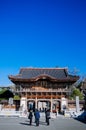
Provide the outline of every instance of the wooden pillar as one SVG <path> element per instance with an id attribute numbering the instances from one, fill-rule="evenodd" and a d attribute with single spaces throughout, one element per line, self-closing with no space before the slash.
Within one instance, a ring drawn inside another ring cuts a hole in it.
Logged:
<path id="1" fill-rule="evenodd" d="M 36 95 L 35 102 L 35 107 L 37 110 L 37 97 Z"/>
<path id="2" fill-rule="evenodd" d="M 51 98 L 51 113 L 52 111 L 52 106 L 53 104 L 52 99 L 52 95 Z"/>
<path id="3" fill-rule="evenodd" d="M 26 111 L 27 109 L 27 91 L 26 93 Z"/>

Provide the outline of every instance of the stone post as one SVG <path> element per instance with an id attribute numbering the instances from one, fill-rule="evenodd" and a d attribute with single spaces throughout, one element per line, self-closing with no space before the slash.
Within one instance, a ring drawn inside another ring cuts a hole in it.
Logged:
<path id="1" fill-rule="evenodd" d="M 79 96 L 76 96 L 76 112 L 79 112 L 80 111 L 79 100 Z"/>

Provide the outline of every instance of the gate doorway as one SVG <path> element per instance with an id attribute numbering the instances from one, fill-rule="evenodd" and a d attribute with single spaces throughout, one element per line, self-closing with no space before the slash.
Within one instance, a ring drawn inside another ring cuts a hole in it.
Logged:
<path id="1" fill-rule="evenodd" d="M 27 107 L 28 111 L 32 110 L 35 111 L 35 101 L 34 100 L 31 100 L 27 101 Z"/>
<path id="2" fill-rule="evenodd" d="M 45 109 L 50 109 L 51 104 L 50 101 L 45 100 L 47 101 L 43 100 L 39 100 L 37 104 L 39 112 L 40 111 L 41 112 L 45 112 L 47 110 Z"/>
<path id="3" fill-rule="evenodd" d="M 57 113 L 55 112 L 61 113 L 61 101 L 59 100 L 54 100 L 53 103 L 52 108 L 52 112 Z"/>

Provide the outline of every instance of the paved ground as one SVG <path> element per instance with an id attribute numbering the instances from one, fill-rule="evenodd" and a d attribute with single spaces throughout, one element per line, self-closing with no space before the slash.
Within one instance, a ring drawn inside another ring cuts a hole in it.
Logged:
<path id="1" fill-rule="evenodd" d="M 51 119 L 50 122 L 50 126 L 48 126 L 46 125 L 44 117 L 42 118 L 41 118 L 39 127 L 36 126 L 34 122 L 34 118 L 33 121 L 32 126 L 29 125 L 29 120 L 26 118 L 19 118 L 13 117 L 15 118 L 11 117 L 0 117 L 0 130 L 46 130 L 44 129 L 49 130 L 86 130 L 86 124 L 80 122 L 71 118 L 59 117 L 56 119 Z"/>

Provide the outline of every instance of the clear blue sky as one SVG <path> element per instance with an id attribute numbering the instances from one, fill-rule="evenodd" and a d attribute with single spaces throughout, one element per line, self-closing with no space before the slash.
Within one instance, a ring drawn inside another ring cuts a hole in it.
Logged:
<path id="1" fill-rule="evenodd" d="M 10 84 L 12 84 L 11 83 L 8 78 L 9 73 L 10 74 L 14 74 L 12 75 L 18 74 L 21 67 L 57 67 L 55 66 L 64 67 L 68 67 L 71 71 L 74 67 L 78 69 L 80 75 L 85 75 L 86 73 L 86 19 L 86 0 L 0 0 L 0 85 L 4 86 Z"/>

